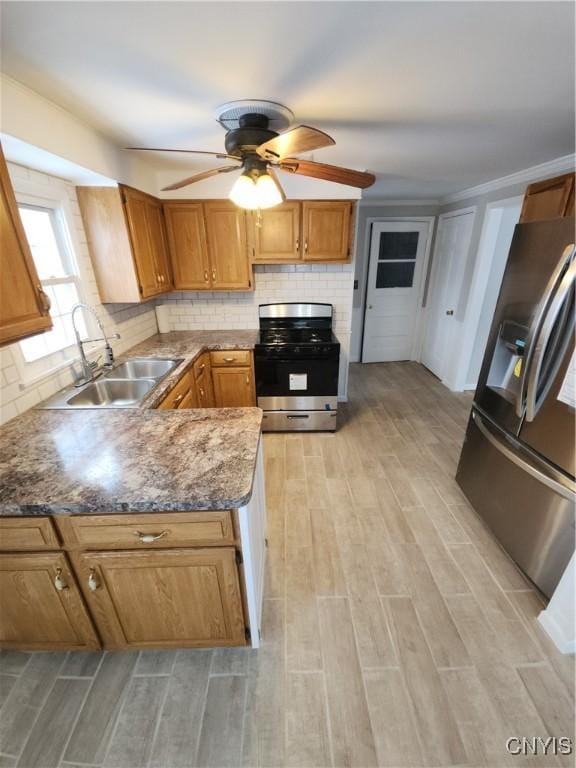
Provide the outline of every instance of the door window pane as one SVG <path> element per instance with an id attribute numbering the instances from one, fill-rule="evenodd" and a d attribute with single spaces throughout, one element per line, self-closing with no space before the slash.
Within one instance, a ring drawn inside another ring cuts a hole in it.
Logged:
<path id="1" fill-rule="evenodd" d="M 384 232 L 380 234 L 379 256 L 379 260 L 393 260 L 416 259 L 419 232 Z"/>
<path id="2" fill-rule="evenodd" d="M 376 289 L 389 288 L 408 288 L 412 287 L 415 267 L 415 261 L 398 261 L 394 262 L 379 262 L 377 268 Z"/>

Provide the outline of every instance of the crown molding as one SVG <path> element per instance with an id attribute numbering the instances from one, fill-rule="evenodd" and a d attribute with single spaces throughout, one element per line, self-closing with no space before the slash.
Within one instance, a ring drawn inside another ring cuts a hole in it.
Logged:
<path id="1" fill-rule="evenodd" d="M 373 206 L 400 206 L 429 206 L 438 205 L 443 201 L 439 198 L 415 199 L 388 199 L 364 197 L 358 201 L 360 207 Z"/>
<path id="2" fill-rule="evenodd" d="M 530 167 L 521 171 L 472 187 L 451 194 L 441 198 L 439 202 L 444 205 L 484 194 L 517 184 L 526 183 L 563 173 L 574 171 L 576 160 L 576 154 L 569 154 L 545 163 Z"/>

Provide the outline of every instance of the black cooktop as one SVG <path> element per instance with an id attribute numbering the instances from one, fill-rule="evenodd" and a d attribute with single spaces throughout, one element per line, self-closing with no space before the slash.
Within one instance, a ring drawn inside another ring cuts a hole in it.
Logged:
<path id="1" fill-rule="evenodd" d="M 267 346 L 271 345 L 310 344 L 338 344 L 338 340 L 329 328 L 270 328 L 266 329 L 261 329 L 258 338 L 258 344 Z"/>

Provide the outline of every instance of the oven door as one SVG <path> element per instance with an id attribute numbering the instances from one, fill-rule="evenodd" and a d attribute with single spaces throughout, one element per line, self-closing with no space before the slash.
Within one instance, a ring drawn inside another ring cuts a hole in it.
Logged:
<path id="1" fill-rule="evenodd" d="M 335 410 L 337 406 L 339 359 L 339 350 L 321 353 L 320 357 L 292 357 L 287 353 L 280 350 L 268 350 L 260 353 L 256 348 L 255 356 L 256 391 L 259 406 L 265 410 Z"/>

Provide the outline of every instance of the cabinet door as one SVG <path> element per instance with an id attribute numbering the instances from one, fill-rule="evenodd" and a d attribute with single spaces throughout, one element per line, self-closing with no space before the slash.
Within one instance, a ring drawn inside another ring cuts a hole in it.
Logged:
<path id="1" fill-rule="evenodd" d="M 184 396 L 178 408 L 179 410 L 186 409 L 192 409 L 202 407 L 199 403 L 197 395 L 196 388 L 193 383 Z"/>
<path id="2" fill-rule="evenodd" d="M 173 274 L 174 288 L 182 290 L 195 290 L 210 289 L 210 269 L 202 203 L 164 203 L 164 209 L 171 262 Z"/>
<path id="3" fill-rule="evenodd" d="M 147 205 L 147 221 L 153 257 L 156 269 L 157 279 L 162 292 L 170 291 L 172 288 L 172 276 L 169 261 L 163 213 L 161 204 L 156 200 L 152 198 L 148 198 Z"/>
<path id="4" fill-rule="evenodd" d="M 233 204 L 224 201 L 206 203 L 204 207 L 210 267 L 211 286 L 213 290 L 246 290 L 252 287 L 251 273 L 251 266 L 249 261 L 246 234 L 246 212 Z"/>
<path id="5" fill-rule="evenodd" d="M 133 552 L 97 552 L 74 555 L 81 585 L 105 646 L 109 648 L 190 647 L 237 645 L 245 645 L 245 628 L 235 549 L 230 547 L 200 549 Z"/>
<path id="6" fill-rule="evenodd" d="M 223 368 L 212 368 L 212 378 L 213 382 L 215 403 L 216 407 L 249 407 L 254 406 L 256 402 L 254 390 L 254 382 L 251 368 L 245 367 L 221 367 Z"/>
<path id="7" fill-rule="evenodd" d="M 21 221 L 6 164 L 0 146 L 0 273 L 2 277 L 0 284 L 0 346 L 48 330 L 53 326 L 49 313 L 49 300 L 40 287 L 40 283 Z"/>
<path id="8" fill-rule="evenodd" d="M 211 373 L 209 368 L 205 368 L 198 376 L 196 380 L 196 390 L 198 402 L 198 406 L 201 408 L 210 408 L 214 407 L 214 396 Z"/>
<path id="9" fill-rule="evenodd" d="M 303 217 L 304 252 L 303 257 L 305 261 L 349 261 L 350 238 L 351 203 L 340 201 L 306 201 L 302 203 Z"/>
<path id="10" fill-rule="evenodd" d="M 99 643 L 65 555 L 61 553 L 0 554 L 0 647 L 49 650 L 73 650 L 99 648 Z"/>
<path id="11" fill-rule="evenodd" d="M 535 183 L 528 186 L 524 199 L 520 219 L 521 223 L 559 218 L 574 215 L 574 174 L 566 174 L 561 176 Z"/>
<path id="12" fill-rule="evenodd" d="M 137 272 L 141 297 L 146 298 L 162 293 L 162 288 L 158 278 L 159 274 L 154 256 L 153 245 L 150 235 L 148 222 L 149 220 L 147 195 L 125 187 L 123 193 L 124 205 L 134 260 Z"/>
<path id="13" fill-rule="evenodd" d="M 254 255 L 253 262 L 258 263 L 293 262 L 301 260 L 300 237 L 300 215 L 301 207 L 299 201 L 287 201 L 275 207 L 261 211 L 259 216 L 255 213 L 251 214 L 253 227 Z"/>

